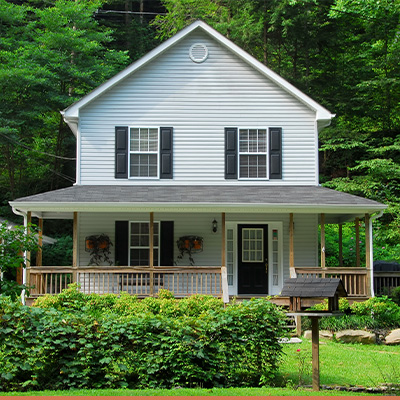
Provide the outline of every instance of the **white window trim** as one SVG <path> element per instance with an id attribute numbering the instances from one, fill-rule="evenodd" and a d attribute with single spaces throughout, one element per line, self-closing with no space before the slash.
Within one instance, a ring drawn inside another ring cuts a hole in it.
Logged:
<path id="1" fill-rule="evenodd" d="M 128 241 L 129 245 L 128 260 L 128 266 L 131 266 L 131 249 L 134 248 L 139 249 L 141 248 L 146 249 L 150 247 L 135 246 L 131 246 L 131 224 L 134 223 L 146 223 L 150 225 L 150 223 L 147 219 L 147 221 L 140 220 L 142 221 L 138 221 L 134 220 L 136 221 L 129 221 L 129 226 Z M 153 225 L 158 224 L 158 233 L 159 239 L 158 244 L 159 245 L 153 248 L 154 251 L 154 248 L 158 249 L 158 260 L 157 264 L 160 265 L 160 247 L 161 229 L 161 225 L 160 221 L 153 221 Z"/>
<path id="2" fill-rule="evenodd" d="M 237 150 L 238 148 L 237 155 L 238 153 L 237 160 L 237 170 L 238 180 L 247 181 L 266 181 L 270 180 L 269 177 L 269 156 L 270 152 L 269 145 L 269 131 L 270 127 L 246 127 L 242 126 L 237 128 L 238 129 L 237 138 Z M 240 152 L 240 129 L 245 130 L 266 130 L 266 153 L 262 153 Z M 240 176 L 240 155 L 261 155 L 266 154 L 266 177 L 260 178 L 249 178 Z"/>
<path id="3" fill-rule="evenodd" d="M 140 126 L 129 126 L 128 129 L 128 179 L 135 180 L 160 180 L 160 127 L 154 126 L 150 126 L 142 125 Z M 146 152 L 148 153 L 134 152 L 131 148 L 131 137 L 130 135 L 131 129 L 157 129 L 157 145 L 158 143 L 157 152 L 157 176 L 151 177 L 141 177 L 131 176 L 130 172 L 131 170 L 131 154 L 155 154 L 155 152 Z"/>

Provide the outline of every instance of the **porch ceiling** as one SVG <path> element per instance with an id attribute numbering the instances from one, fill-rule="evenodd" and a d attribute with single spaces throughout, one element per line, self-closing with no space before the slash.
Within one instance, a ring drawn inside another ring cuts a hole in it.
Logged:
<path id="1" fill-rule="evenodd" d="M 356 217 L 363 217 L 365 213 L 371 214 L 387 208 L 384 204 L 360 197 L 317 186 L 208 186 L 184 185 L 166 186 L 156 185 L 152 186 L 124 185 L 107 186 L 99 185 L 76 185 L 71 187 L 17 199 L 9 203 L 13 208 L 24 212 L 31 211 L 34 216 L 45 218 L 72 218 L 73 212 L 182 212 L 273 213 L 300 213 L 315 214 L 325 213 L 326 223 L 336 223 L 352 220 Z"/>

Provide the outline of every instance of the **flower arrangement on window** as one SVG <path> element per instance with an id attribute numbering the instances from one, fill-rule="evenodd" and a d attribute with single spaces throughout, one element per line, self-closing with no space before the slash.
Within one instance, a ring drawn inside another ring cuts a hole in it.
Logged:
<path id="1" fill-rule="evenodd" d="M 202 252 L 203 250 L 203 238 L 198 236 L 181 236 L 177 242 L 177 246 L 179 251 L 178 260 L 182 260 L 186 252 L 188 255 L 189 260 L 192 267 L 194 264 L 194 260 L 191 254 Z"/>
<path id="2" fill-rule="evenodd" d="M 99 235 L 93 235 L 85 237 L 85 250 L 90 253 L 91 257 L 89 261 L 89 265 L 99 265 L 103 262 L 109 263 L 109 265 L 112 265 L 112 260 L 110 260 L 109 255 L 111 254 L 110 247 L 113 245 L 108 235 L 103 234 Z"/>

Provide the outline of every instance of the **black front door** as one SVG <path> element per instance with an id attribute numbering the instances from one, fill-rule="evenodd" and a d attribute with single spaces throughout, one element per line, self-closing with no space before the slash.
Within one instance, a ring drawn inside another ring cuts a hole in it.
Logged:
<path id="1" fill-rule="evenodd" d="M 268 294 L 268 225 L 248 224 L 238 225 L 238 294 Z"/>

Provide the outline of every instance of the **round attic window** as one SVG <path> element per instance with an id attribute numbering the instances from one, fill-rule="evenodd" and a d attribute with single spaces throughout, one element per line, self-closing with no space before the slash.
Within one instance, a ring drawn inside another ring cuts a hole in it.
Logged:
<path id="1" fill-rule="evenodd" d="M 197 43 L 192 45 L 189 51 L 189 55 L 192 61 L 197 63 L 201 63 L 205 61 L 207 59 L 208 55 L 208 49 L 204 44 L 200 43 Z"/>

